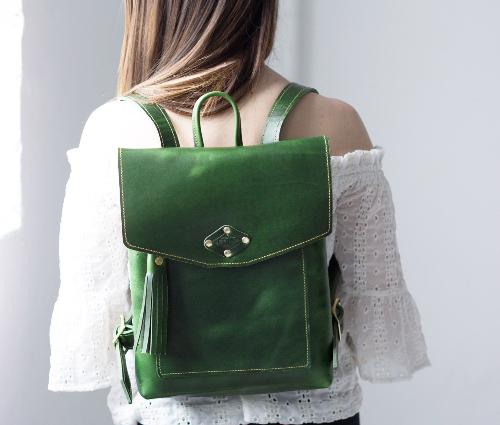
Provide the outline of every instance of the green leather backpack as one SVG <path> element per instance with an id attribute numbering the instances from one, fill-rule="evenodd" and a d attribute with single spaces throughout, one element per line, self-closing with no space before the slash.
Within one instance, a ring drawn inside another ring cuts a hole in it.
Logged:
<path id="1" fill-rule="evenodd" d="M 324 136 L 279 141 L 280 129 L 286 116 L 303 95 L 316 89 L 289 82 L 276 100 L 269 115 L 261 145 L 243 146 L 239 110 L 233 98 L 226 92 L 214 91 L 204 94 L 195 103 L 192 115 L 194 147 L 181 147 L 167 112 L 157 104 L 147 103 L 138 95 L 126 96 L 138 103 L 154 122 L 159 132 L 161 148 L 118 148 L 118 162 L 123 242 L 128 249 L 129 275 L 132 308 L 127 320 L 122 316 L 114 340 L 121 366 L 123 388 L 130 404 L 131 386 L 124 356 L 130 348 L 134 350 L 138 392 L 147 399 L 187 394 L 196 395 L 249 394 L 329 387 L 337 364 L 337 346 L 341 336 L 343 310 L 335 293 L 336 258 L 326 259 L 326 236 L 332 232 L 332 184 L 328 138 Z M 200 125 L 200 107 L 209 96 L 221 96 L 231 104 L 235 120 L 234 146 L 205 148 Z"/>

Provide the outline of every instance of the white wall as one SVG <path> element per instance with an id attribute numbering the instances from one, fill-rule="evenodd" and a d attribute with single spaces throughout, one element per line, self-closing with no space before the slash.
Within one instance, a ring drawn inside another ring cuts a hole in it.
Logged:
<path id="1" fill-rule="evenodd" d="M 323 94 L 345 100 L 355 106 L 362 117 L 374 143 L 385 147 L 385 172 L 392 185 L 401 255 L 406 281 L 420 309 L 432 366 L 417 373 L 412 381 L 396 384 L 364 384 L 364 404 L 361 414 L 363 425 L 395 425 L 500 423 L 500 337 L 499 301 L 500 207 L 500 1 L 421 0 L 417 2 L 389 0 L 368 1 L 312 0 L 305 2 L 286 0 L 281 3 L 294 12 L 282 20 L 301 18 L 299 22 L 282 23 L 280 36 L 295 40 L 299 31 L 300 47 L 291 55 L 289 49 L 280 51 L 273 59 L 276 63 L 285 58 L 283 71 L 291 78 L 316 87 Z M 294 61 L 302 65 L 292 71 Z"/>
<path id="2" fill-rule="evenodd" d="M 92 393 L 52 393 L 47 390 L 49 361 L 49 323 L 59 284 L 58 251 L 58 236 L 63 194 L 69 171 L 65 150 L 78 145 L 83 125 L 91 110 L 112 96 L 114 91 L 122 25 L 121 0 L 107 1 L 23 0 L 24 26 L 22 59 L 21 138 L 22 145 L 21 172 L 23 216 L 21 228 L 0 239 L 0 310 L 2 314 L 2 343 L 0 349 L 0 423 L 16 425 L 68 425 L 111 424 L 105 398 L 108 390 Z M 8 91 L 4 90 L 2 102 L 6 104 Z M 2 132 L 1 144 L 10 142 Z M 0 132 L 3 124 L 3 115 L 0 119 Z M 2 184 L 13 184 L 8 179 Z M 0 199 L 0 208 L 6 207 Z M 1 83 L 12 84 L 12 80 Z"/>

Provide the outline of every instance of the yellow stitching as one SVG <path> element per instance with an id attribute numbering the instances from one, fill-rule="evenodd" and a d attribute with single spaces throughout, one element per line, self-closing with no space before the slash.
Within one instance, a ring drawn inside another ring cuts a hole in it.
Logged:
<path id="1" fill-rule="evenodd" d="M 326 166 L 328 183 L 329 192 L 328 193 L 328 199 L 329 199 L 328 203 L 329 207 L 328 222 L 328 227 L 330 230 L 331 224 L 331 209 L 332 199 L 331 201 L 332 184 L 330 180 L 330 175 L 329 158 L 329 150 L 328 141 L 326 136 L 322 136 L 325 144 L 325 145 Z"/>
<path id="2" fill-rule="evenodd" d="M 278 99 L 275 103 L 271 111 L 270 115 L 272 115 L 272 114 L 277 106 L 279 102 L 279 101 L 292 86 L 291 82 L 290 84 L 289 82 L 281 94 L 278 98 Z"/>
<path id="3" fill-rule="evenodd" d="M 161 142 L 161 145 L 164 146 L 164 141 L 162 135 L 162 133 L 159 127 L 154 119 L 150 113 L 145 106 L 144 108 L 141 104 L 142 109 L 146 112 L 153 122 L 158 131 Z"/>
<path id="4" fill-rule="evenodd" d="M 171 131 L 172 135 L 174 139 L 174 142 L 178 148 L 180 146 L 178 141 L 177 136 L 170 122 L 170 120 L 166 114 L 161 106 L 157 105 L 158 108 L 164 117 Z"/>
<path id="5" fill-rule="evenodd" d="M 126 234 L 126 221 L 124 205 L 124 199 L 123 180 L 123 176 L 122 155 L 122 148 L 118 148 L 119 150 L 119 161 L 120 177 L 120 181 L 122 186 L 120 191 L 121 199 L 121 210 L 124 235 L 125 240 L 128 242 Z"/>
<path id="6" fill-rule="evenodd" d="M 286 119 L 286 115 L 290 109 L 293 105 L 295 100 L 299 95 L 305 91 L 305 88 L 302 88 L 294 97 L 290 103 L 288 105 L 284 112 L 285 117 Z M 275 129 L 274 138 L 272 139 L 276 140 L 279 136 L 279 131 L 281 128 L 281 126 L 277 126 L 276 131 Z"/>
<path id="7" fill-rule="evenodd" d="M 268 116 L 268 117 L 272 117 L 272 113 L 273 114 L 275 109 L 278 105 L 280 100 L 285 94 L 292 86 L 293 85 L 289 83 L 282 92 L 278 98 L 275 102 L 272 109 Z M 267 127 L 267 125 L 266 125 L 262 134 L 261 139 L 262 141 L 266 133 Z"/>
<path id="8" fill-rule="evenodd" d="M 291 249 L 319 238 L 327 234 L 331 226 L 331 187 L 330 174 L 328 164 L 329 157 L 328 156 L 328 143 L 327 139 L 324 135 L 323 138 L 325 144 L 326 164 L 328 183 L 328 200 L 329 198 L 328 207 L 329 211 L 328 216 L 328 229 L 324 232 L 314 236 L 307 240 L 299 242 L 295 244 L 254 259 L 246 261 L 221 263 L 225 265 L 234 265 L 254 263 L 259 260 L 264 259 Z M 182 260 L 192 264 L 200 264 L 208 266 L 219 265 L 220 263 L 209 263 L 159 251 L 149 248 L 135 245 L 128 241 L 126 233 L 126 222 L 124 205 L 123 186 L 122 148 L 119 148 L 120 160 L 121 197 L 122 201 L 121 205 L 123 226 L 124 230 L 124 239 L 128 248 L 136 248 L 140 250 L 146 250 L 169 257 Z"/>
<path id="9" fill-rule="evenodd" d="M 306 364 L 301 365 L 266 368 L 231 369 L 225 370 L 214 370 L 196 371 L 174 372 L 163 373 L 161 366 L 160 356 L 156 355 L 156 363 L 158 376 L 161 378 L 170 375 L 179 375 L 203 373 L 215 373 L 234 372 L 257 371 L 277 370 L 309 367 L 310 361 L 309 351 L 308 314 L 307 281 L 305 271 L 305 266 L 304 251 L 301 247 L 301 256 L 303 280 L 304 306 L 304 323 L 306 339 Z"/>
<path id="10" fill-rule="evenodd" d="M 308 322 L 309 324 L 308 317 L 308 303 L 307 288 L 305 268 L 304 248 L 301 247 L 302 261 L 302 270 L 304 285 L 303 283 L 304 293 L 304 321 L 305 325 L 306 343 L 306 363 L 305 367 L 309 365 L 309 343 Z"/>

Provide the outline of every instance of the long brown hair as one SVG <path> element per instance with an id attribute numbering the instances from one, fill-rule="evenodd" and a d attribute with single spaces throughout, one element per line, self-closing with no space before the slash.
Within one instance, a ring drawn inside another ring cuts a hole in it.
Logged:
<path id="1" fill-rule="evenodd" d="M 185 115 L 190 115 L 195 101 L 205 92 L 215 90 L 227 91 L 236 101 L 250 90 L 272 49 L 275 35 L 279 0 L 125 0 L 125 19 L 124 34 L 118 73 L 117 95 L 125 95 L 135 92 L 144 96 L 151 102 L 159 103 L 169 110 Z M 219 97 L 211 97 L 206 101 L 203 115 L 210 115 L 228 107 L 228 102 Z"/>

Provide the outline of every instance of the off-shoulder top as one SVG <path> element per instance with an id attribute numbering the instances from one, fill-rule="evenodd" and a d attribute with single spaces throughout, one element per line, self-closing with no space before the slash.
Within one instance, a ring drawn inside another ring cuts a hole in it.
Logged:
<path id="1" fill-rule="evenodd" d="M 145 425 L 233 425 L 250 423 L 293 423 L 328 422 L 352 416 L 361 409 L 362 392 L 358 377 L 371 382 L 387 382 L 409 379 L 415 371 L 430 365 L 418 309 L 404 279 L 397 242 L 394 205 L 390 186 L 381 166 L 385 150 L 378 144 L 369 150 L 356 150 L 341 156 L 332 156 L 333 231 L 327 238 L 328 260 L 334 252 L 341 268 L 341 280 L 338 289 L 344 308 L 344 335 L 339 346 L 339 362 L 330 388 L 248 395 L 202 397 L 180 396 L 149 400 L 143 399 L 137 391 L 132 352 L 127 355 L 133 390 L 133 403 L 129 405 L 122 392 L 116 354 L 112 343 L 114 328 L 121 314 L 126 314 L 130 307 L 127 249 L 122 242 L 116 147 L 160 147 L 159 136 L 153 123 L 136 103 L 112 100 L 96 108 L 86 121 L 78 147 L 66 151 L 71 170 L 66 184 L 60 225 L 59 244 L 60 287 L 54 307 L 50 329 L 51 356 L 48 389 L 54 391 L 88 391 L 110 387 L 107 400 L 114 423 L 118 425 L 136 425 L 137 421 Z"/>

